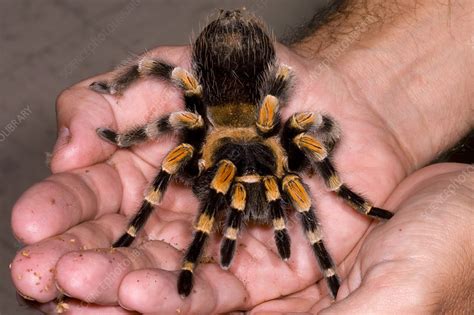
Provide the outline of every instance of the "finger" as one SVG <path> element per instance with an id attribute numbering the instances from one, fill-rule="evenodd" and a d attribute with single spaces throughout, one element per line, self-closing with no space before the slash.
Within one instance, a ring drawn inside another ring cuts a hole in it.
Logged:
<path id="1" fill-rule="evenodd" d="M 313 285 L 301 291 L 282 298 L 277 299 L 268 301 L 254 307 L 249 313 L 251 315 L 276 314 L 289 314 L 293 313 L 298 314 L 308 314 L 308 310 L 310 310 L 315 300 L 317 300 L 321 297 L 320 292 L 317 286 Z"/>
<path id="2" fill-rule="evenodd" d="M 104 125 L 112 126 L 116 126 L 116 121 L 111 107 L 107 100 L 94 92 L 83 86 L 74 86 L 61 93 L 57 100 L 56 109 L 57 114 L 58 138 L 52 154 L 50 167 L 53 173 L 57 173 L 94 164 L 105 159 L 115 151 L 115 147 L 108 145 L 97 136 L 96 129 Z"/>
<path id="3" fill-rule="evenodd" d="M 341 287 L 337 302 L 320 314 L 327 314 L 351 312 L 360 313 L 429 313 L 437 311 L 432 307 L 441 305 L 432 292 L 445 289 L 444 296 L 450 291 L 446 285 L 449 281 L 456 278 L 458 265 L 463 270 L 461 259 L 452 264 L 443 257 L 462 257 L 466 252 L 464 246 L 457 247 L 463 235 L 468 235 L 469 227 L 463 212 L 469 213 L 471 208 L 464 206 L 472 203 L 472 198 L 462 192 L 462 185 L 457 186 L 456 200 L 442 199 L 442 203 L 436 203 L 441 199 L 432 199 L 447 193 L 460 178 L 467 179 L 469 174 L 465 165 L 453 164 L 436 164 L 420 170 L 413 174 L 400 185 L 388 200 L 399 208 L 397 216 L 386 224 L 373 230 L 364 243 L 354 267 L 347 280 Z M 452 251 L 462 247 L 460 256 Z M 449 275 L 445 277 L 443 270 L 449 270 Z M 456 245 L 452 246 L 449 242 L 454 239 Z M 458 287 L 462 280 L 454 282 Z M 457 279 L 466 279 L 464 274 Z"/>
<path id="4" fill-rule="evenodd" d="M 143 269 L 129 273 L 123 280 L 120 286 L 119 295 L 120 304 L 127 309 L 132 309 L 145 314 L 158 313 L 169 314 L 173 313 L 192 314 L 209 314 L 226 313 L 233 310 L 244 309 L 248 307 L 248 295 L 242 283 L 228 272 L 224 271 L 218 266 L 214 264 L 208 264 L 200 268 L 201 272 L 196 275 L 194 288 L 191 295 L 183 299 L 179 296 L 176 286 L 178 274 L 176 271 L 167 271 L 160 269 Z"/>
<path id="5" fill-rule="evenodd" d="M 11 223 L 14 233 L 19 240 L 27 244 L 31 244 L 51 236 L 59 234 L 83 221 L 92 219 L 108 213 L 113 213 L 119 210 L 122 197 L 122 189 L 120 179 L 116 171 L 107 164 L 99 164 L 90 167 L 73 171 L 69 173 L 56 174 L 33 186 L 22 195 L 13 208 Z"/>
<path id="6" fill-rule="evenodd" d="M 56 279 L 59 286 L 65 295 L 79 299 L 88 303 L 94 303 L 108 305 L 117 304 L 118 300 L 117 296 L 120 283 L 125 276 L 131 271 L 143 268 L 157 267 L 166 270 L 178 270 L 181 254 L 169 245 L 163 242 L 154 241 L 145 243 L 144 245 L 137 248 L 123 248 L 111 249 L 78 251 L 69 253 L 63 256 L 57 264 Z"/>
<path id="7" fill-rule="evenodd" d="M 395 313 L 399 314 L 406 313 L 422 313 L 429 301 L 425 298 L 429 295 L 421 279 L 417 279 L 417 283 L 401 283 L 395 279 L 392 281 L 387 281 L 387 277 L 393 278 L 396 277 L 401 278 L 405 275 L 394 272 L 388 276 L 384 269 L 384 273 L 378 273 L 377 277 L 371 280 L 366 282 L 355 290 L 351 290 L 351 293 L 343 299 L 331 304 L 327 303 L 320 303 L 313 308 L 314 311 L 319 310 L 323 304 L 328 307 L 320 311 L 318 314 L 340 314 L 351 313 L 366 314 L 373 313 L 378 314 Z M 418 305 L 420 309 L 414 312 L 413 305 Z M 411 303 L 400 303 L 400 301 L 411 301 Z M 344 291 L 349 291 L 349 288 L 343 288 Z"/>
<path id="8" fill-rule="evenodd" d="M 166 270 L 175 270 L 179 268 L 182 257 L 182 251 L 177 250 L 163 242 L 146 242 L 137 248 L 123 248 L 111 250 L 94 250 L 71 253 L 63 256 L 57 266 L 57 281 L 63 292 L 67 295 L 89 302 L 104 304 L 110 304 L 117 303 L 117 287 L 122 282 L 122 278 L 131 271 L 143 268 L 159 267 L 161 271 Z M 189 239 L 185 240 L 176 240 L 176 235 L 172 235 L 171 230 L 181 229 L 173 221 L 157 235 L 169 242 L 173 238 L 181 244 L 188 243 Z M 220 278 L 212 280 L 227 281 L 223 275 L 216 275 Z M 174 277 L 174 293 L 177 297 L 176 283 L 177 279 Z M 240 285 L 240 282 L 231 276 L 232 281 Z M 188 222 L 181 222 L 182 226 L 188 225 Z M 137 282 L 146 280 L 136 279 Z M 190 232 L 184 234 L 190 236 Z M 203 281 L 200 277 L 197 281 Z M 223 271 L 217 268 L 222 273 Z"/>
<path id="9" fill-rule="evenodd" d="M 56 264 L 60 257 L 69 252 L 87 248 L 109 247 L 112 242 L 120 235 L 125 225 L 126 221 L 123 216 L 115 214 L 105 215 L 96 221 L 92 221 L 80 224 L 66 233 L 52 238 L 50 238 L 26 247 L 19 252 L 11 263 L 11 275 L 16 288 L 22 296 L 41 302 L 47 302 L 53 300 L 59 293 L 55 284 Z"/>
<path id="10" fill-rule="evenodd" d="M 120 177 L 123 189 L 123 194 L 121 206 L 121 212 L 130 217 L 136 213 L 140 204 L 144 197 L 144 193 L 151 182 L 158 172 L 158 167 L 166 151 L 158 149 L 154 152 L 154 163 L 150 163 L 126 150 L 118 150 L 109 163 L 116 169 Z M 197 209 L 197 199 L 193 194 L 191 189 L 181 184 L 174 183 L 170 183 L 169 188 L 165 191 L 163 199 L 159 206 L 154 209 L 160 215 L 167 210 L 179 213 L 195 213 Z M 172 218 L 164 217 L 166 221 Z"/>
<path id="11" fill-rule="evenodd" d="M 179 108 L 182 101 L 177 89 L 170 89 L 170 85 L 154 80 L 145 80 L 139 84 L 132 85 L 122 97 L 103 95 L 97 93 L 88 88 L 93 81 L 110 79 L 113 74 L 111 72 L 101 76 L 86 80 L 62 92 L 57 101 L 57 114 L 58 138 L 51 161 L 51 168 L 54 173 L 60 172 L 90 165 L 106 160 L 116 149 L 113 145 L 106 143 L 97 136 L 96 129 L 102 127 L 117 129 L 129 128 L 148 121 L 170 110 Z M 185 47 L 168 47 L 156 49 L 148 53 L 152 56 L 159 57 L 172 63 L 184 65 L 189 58 L 189 49 Z"/>
<path id="12" fill-rule="evenodd" d="M 71 252 L 61 258 L 56 267 L 56 280 L 58 285 L 65 294 L 78 298 L 89 303 L 93 302 L 103 304 L 110 304 L 117 303 L 117 288 L 121 280 L 126 273 L 137 268 L 152 267 L 158 267 L 168 270 L 173 270 L 177 269 L 183 253 L 172 248 L 168 243 L 184 247 L 190 240 L 189 222 L 183 221 L 174 221 L 165 224 L 164 228 L 152 226 L 150 232 L 162 241 L 146 242 L 135 248 L 125 248 Z M 76 233 L 85 242 L 94 237 L 94 229 L 82 230 Z M 124 229 L 124 224 L 113 224 L 115 238 L 111 237 L 114 241 Z M 104 247 L 109 247 L 111 243 L 107 243 Z M 140 244 L 140 238 L 136 243 Z M 95 248 L 89 246 L 85 248 Z"/>

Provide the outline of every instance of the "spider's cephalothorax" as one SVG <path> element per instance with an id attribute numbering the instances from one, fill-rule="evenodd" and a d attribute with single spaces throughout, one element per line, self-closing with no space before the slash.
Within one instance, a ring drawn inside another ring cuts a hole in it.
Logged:
<path id="1" fill-rule="evenodd" d="M 107 82 L 94 82 L 90 88 L 102 93 L 121 93 L 139 77 L 152 76 L 170 81 L 178 85 L 184 93 L 185 111 L 174 112 L 142 126 L 120 133 L 104 128 L 97 129 L 102 138 L 124 148 L 155 138 L 164 133 L 174 131 L 179 134 L 181 143 L 169 152 L 162 162 L 161 170 L 151 184 L 137 213 L 132 220 L 126 233 L 114 243 L 114 247 L 130 246 L 139 230 L 143 227 L 155 206 L 160 203 L 170 180 L 177 177 L 192 185 L 201 203 L 195 226 L 194 238 L 186 252 L 178 280 L 178 292 L 184 296 L 190 295 L 193 284 L 193 275 L 208 237 L 217 224 L 217 218 L 225 218 L 220 256 L 221 267 L 228 268 L 232 262 L 240 229 L 247 222 L 273 226 L 277 250 L 284 261 L 290 257 L 290 239 L 286 227 L 286 211 L 289 206 L 299 213 L 304 231 L 313 249 L 332 296 L 336 296 L 339 286 L 339 280 L 335 272 L 335 266 L 322 241 L 322 233 L 314 213 L 308 189 L 299 175 L 310 168 L 319 171 L 329 189 L 341 197 L 362 214 L 381 219 L 389 219 L 393 213 L 375 207 L 343 183 L 331 162 L 329 156 L 339 136 L 334 122 L 328 117 L 315 112 L 297 112 L 282 124 L 279 112 L 283 105 L 293 76 L 290 68 L 277 62 L 273 42 L 259 21 L 238 11 L 228 11 L 222 13 L 202 31 L 193 45 L 192 70 L 188 71 L 151 57 L 145 56 L 118 71 L 113 79 Z"/>

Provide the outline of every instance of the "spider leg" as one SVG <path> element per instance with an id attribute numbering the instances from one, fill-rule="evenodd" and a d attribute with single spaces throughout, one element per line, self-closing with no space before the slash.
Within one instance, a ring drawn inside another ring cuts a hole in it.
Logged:
<path id="1" fill-rule="evenodd" d="M 162 79 L 169 80 L 174 66 L 158 59 L 145 56 L 133 62 L 118 68 L 114 74 L 113 78 L 109 81 L 99 81 L 93 82 L 90 86 L 91 89 L 97 92 L 107 94 L 114 94 L 121 93 L 126 89 L 134 82 L 142 76 L 153 76 Z"/>
<path id="2" fill-rule="evenodd" d="M 226 195 L 232 183 L 236 172 L 236 168 L 234 164 L 228 160 L 221 160 L 218 164 L 217 170 L 210 184 L 210 191 L 208 196 L 201 206 L 200 214 L 195 227 L 195 232 L 193 240 L 187 249 L 177 283 L 178 291 L 181 296 L 188 296 L 192 290 L 193 284 L 193 274 L 205 244 L 213 227 L 216 213 L 221 209 L 225 207 L 227 203 L 226 199 Z"/>
<path id="3" fill-rule="evenodd" d="M 228 269 L 231 263 L 235 253 L 236 245 L 237 241 L 236 240 L 242 224 L 246 203 L 247 194 L 244 185 L 240 183 L 236 183 L 232 189 L 231 200 L 231 206 L 230 212 L 226 220 L 226 226 L 223 240 L 222 240 L 220 252 L 221 258 L 221 268 Z"/>
<path id="4" fill-rule="evenodd" d="M 304 170 L 308 165 L 308 161 L 304 153 L 296 145 L 293 140 L 295 136 L 303 132 L 310 132 L 319 136 L 323 141 L 328 152 L 331 152 L 339 137 L 340 132 L 338 127 L 329 117 L 316 112 L 299 112 L 292 115 L 285 123 L 282 132 L 281 139 L 282 145 L 285 149 L 288 155 L 288 167 L 291 171 L 300 172 Z"/>
<path id="5" fill-rule="evenodd" d="M 180 67 L 177 67 L 153 57 L 145 56 L 138 60 L 117 70 L 113 78 L 109 81 L 99 81 L 93 82 L 89 87 L 96 92 L 107 94 L 122 94 L 133 82 L 142 77 L 153 77 L 173 82 L 183 90 L 186 109 L 192 111 L 196 112 L 204 116 L 205 110 L 202 100 L 202 86 L 193 74 Z"/>
<path id="6" fill-rule="evenodd" d="M 364 215 L 378 219 L 389 220 L 393 215 L 393 213 L 387 210 L 375 207 L 363 197 L 352 190 L 352 189 L 342 182 L 330 159 L 326 158 L 317 164 L 318 169 L 325 181 L 327 187 L 343 199 L 354 209 Z"/>
<path id="7" fill-rule="evenodd" d="M 296 175 L 286 175 L 282 181 L 282 187 L 292 205 L 300 214 L 305 233 L 312 246 L 315 255 L 329 288 L 330 293 L 334 299 L 337 294 L 340 284 L 340 282 L 335 269 L 335 265 L 330 255 L 326 249 L 322 239 L 322 233 L 314 213 L 310 197 L 300 177 Z"/>
<path id="8" fill-rule="evenodd" d="M 269 205 L 270 209 L 274 232 L 274 237 L 280 257 L 284 260 L 288 260 L 291 254 L 290 245 L 290 238 L 286 227 L 285 216 L 282 206 L 282 201 L 278 182 L 275 176 L 268 176 L 263 178 L 263 184 L 265 191 L 266 200 Z"/>
<path id="9" fill-rule="evenodd" d="M 156 138 L 162 134 L 175 130 L 184 130 L 184 129 L 196 132 L 199 130 L 202 131 L 205 127 L 203 119 L 199 114 L 187 111 L 182 111 L 169 114 L 144 125 L 133 128 L 120 133 L 118 133 L 113 130 L 106 128 L 98 128 L 97 133 L 101 138 L 121 148 L 126 148 Z"/>
<path id="10" fill-rule="evenodd" d="M 166 156 L 162 163 L 161 170 L 155 178 L 150 187 L 138 211 L 132 219 L 128 226 L 127 232 L 120 237 L 113 245 L 113 247 L 127 247 L 133 242 L 138 232 L 145 224 L 150 215 L 153 210 L 154 206 L 160 203 L 172 176 L 182 169 L 191 158 L 195 150 L 190 144 L 182 143 L 170 151 Z"/>
<path id="11" fill-rule="evenodd" d="M 291 71 L 289 67 L 284 65 L 281 65 L 276 72 L 275 77 L 270 79 L 270 85 L 268 89 L 268 93 L 264 98 L 258 110 L 256 124 L 257 130 L 261 136 L 267 138 L 275 135 L 279 130 L 281 125 L 280 112 L 280 103 L 287 91 L 291 80 Z"/>
<path id="12" fill-rule="evenodd" d="M 283 138 L 287 141 L 291 142 L 294 137 L 303 132 L 309 132 L 316 135 L 324 144 L 328 152 L 331 152 L 340 137 L 340 131 L 337 125 L 329 116 L 316 112 L 305 111 L 307 112 L 299 112 L 292 115 L 287 121 L 283 129 Z"/>
<path id="13" fill-rule="evenodd" d="M 313 136 L 307 133 L 303 132 L 293 138 L 292 140 L 298 149 L 302 151 L 305 156 L 309 160 L 312 165 L 318 169 L 325 182 L 326 186 L 332 191 L 333 191 L 350 205 L 355 210 L 367 216 L 379 219 L 389 219 L 393 216 L 392 212 L 379 208 L 375 207 L 368 201 L 360 195 L 356 193 L 346 185 L 343 183 L 328 156 L 328 152 L 323 143 L 318 140 Z"/>

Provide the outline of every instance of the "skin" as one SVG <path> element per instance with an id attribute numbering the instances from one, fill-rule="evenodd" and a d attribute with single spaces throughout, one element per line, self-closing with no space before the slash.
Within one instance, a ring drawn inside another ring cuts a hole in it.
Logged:
<path id="1" fill-rule="evenodd" d="M 397 213 L 389 222 L 376 223 L 358 214 L 326 190 L 318 177 L 306 178 L 312 193 L 328 249 L 337 263 L 342 282 L 336 303 L 331 303 L 324 281 L 316 283 L 322 278 L 296 215 L 290 215 L 289 232 L 292 238 L 292 255 L 288 262 L 281 261 L 277 254 L 271 228 L 250 226 L 240 235 L 238 251 L 230 270 L 224 271 L 218 265 L 219 236 L 210 240 L 206 251 L 207 263 L 201 264 L 196 272 L 194 293 L 182 300 L 176 291 L 176 281 L 184 249 L 191 240 L 197 202 L 188 188 L 173 183 L 133 248 L 108 250 L 113 241 L 124 231 L 128 218 L 135 212 L 147 184 L 154 176 L 164 155 L 175 143 L 171 136 L 126 150 L 120 150 L 101 140 L 95 133 L 96 128 L 106 126 L 120 131 L 183 107 L 179 92 L 165 83 L 147 79 L 135 84 L 120 98 L 100 95 L 88 89 L 89 83 L 111 76 L 107 74 L 86 80 L 64 91 L 57 100 L 59 136 L 51 162 L 52 176 L 28 189 L 15 205 L 12 215 L 13 232 L 27 246 L 18 253 L 11 265 L 12 277 L 19 293 L 41 303 L 38 307 L 47 312 L 54 308 L 52 301 L 60 290 L 77 300 L 68 300 L 70 313 L 93 314 L 98 312 L 114 314 L 143 313 L 221 313 L 249 309 L 251 314 L 296 312 L 309 313 L 416 313 L 451 312 L 473 308 L 473 226 L 472 200 L 474 182 L 472 165 L 436 164 L 415 172 L 457 141 L 474 126 L 472 105 L 472 52 L 466 44 L 471 21 L 456 4 L 451 12 L 456 27 L 445 29 L 434 16 L 446 13 L 440 4 L 423 4 L 417 11 L 404 11 L 385 24 L 374 23 L 321 71 L 321 63 L 341 44 L 344 37 L 336 37 L 328 47 L 315 50 L 321 37 L 331 33 L 331 23 L 304 42 L 291 48 L 278 46 L 279 59 L 293 68 L 297 82 L 291 99 L 283 111 L 284 119 L 296 111 L 317 110 L 330 114 L 340 125 L 344 135 L 334 154 L 334 159 L 343 180 L 378 205 Z M 160 47 L 151 54 L 189 69 L 189 47 Z M 345 26 L 355 28 L 361 15 L 354 14 Z M 456 181 L 455 189 L 448 188 Z"/>

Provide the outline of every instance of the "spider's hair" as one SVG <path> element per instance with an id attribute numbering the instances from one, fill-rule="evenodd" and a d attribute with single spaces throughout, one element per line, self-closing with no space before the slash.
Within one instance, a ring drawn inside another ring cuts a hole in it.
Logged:
<path id="1" fill-rule="evenodd" d="M 98 128 L 98 134 L 105 140 L 124 148 L 158 137 L 163 133 L 177 132 L 180 143 L 165 156 L 159 172 L 151 184 L 138 211 L 132 219 L 126 232 L 113 246 L 129 246 L 146 223 L 154 207 L 160 203 L 171 180 L 180 179 L 191 185 L 200 202 L 193 240 L 186 251 L 178 281 L 178 292 L 185 297 L 192 292 L 194 275 L 207 240 L 219 221 L 223 222 L 220 260 L 222 268 L 229 268 L 235 255 L 238 236 L 244 223 L 251 222 L 272 227 L 277 251 L 283 260 L 289 259 L 291 254 L 290 237 L 286 227 L 286 209 L 291 208 L 299 213 L 303 229 L 329 287 L 330 296 L 335 297 L 340 286 L 335 264 L 323 242 L 322 232 L 315 214 L 309 190 L 299 175 L 311 169 L 317 170 L 328 188 L 343 199 L 358 212 L 379 219 L 389 219 L 393 213 L 374 206 L 342 181 L 331 160 L 331 153 L 339 138 L 339 130 L 331 117 L 315 112 L 297 112 L 283 123 L 279 112 L 286 102 L 293 79 L 291 67 L 277 63 L 273 41 L 261 26 L 261 22 L 238 11 L 223 12 L 202 31 L 193 46 L 192 71 L 168 64 L 164 61 L 146 56 L 122 69 L 109 82 L 95 82 L 90 86 L 97 92 L 119 94 L 140 77 L 151 76 L 172 82 L 183 91 L 185 110 L 166 115 L 151 122 L 123 132 L 117 132 L 107 128 Z"/>

